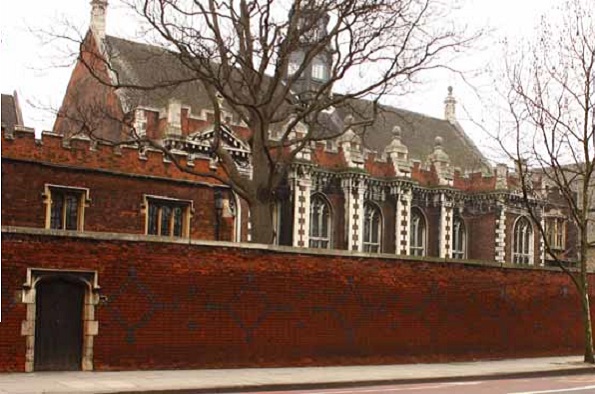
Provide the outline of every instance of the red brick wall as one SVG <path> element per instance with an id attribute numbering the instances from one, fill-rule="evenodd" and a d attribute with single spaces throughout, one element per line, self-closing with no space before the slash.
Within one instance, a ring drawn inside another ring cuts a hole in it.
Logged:
<path id="1" fill-rule="evenodd" d="M 326 195 L 329 200 L 332 207 L 332 217 L 333 233 L 331 234 L 333 246 L 333 248 L 345 250 L 347 247 L 345 231 L 345 199 L 343 194 L 336 193 L 330 194 L 330 193 Z"/>
<path id="2" fill-rule="evenodd" d="M 427 238 L 426 255 L 429 256 L 438 257 L 440 254 L 439 248 L 440 238 L 440 207 L 427 206 L 427 207 L 422 208 L 423 214 L 424 213 L 427 220 L 426 226 Z"/>
<path id="3" fill-rule="evenodd" d="M 46 207 L 43 196 L 45 183 L 70 187 L 89 188 L 90 203 L 84 210 L 84 230 L 89 231 L 145 234 L 145 225 L 146 215 L 142 208 L 145 194 L 193 201 L 194 212 L 190 224 L 190 237 L 202 239 L 215 239 L 215 217 L 213 189 L 205 185 L 163 180 L 123 176 L 84 170 L 45 166 L 41 164 L 3 160 L 2 167 L 2 213 L 2 224 L 12 226 L 45 227 Z M 232 218 L 223 218 L 220 233 L 220 240 L 232 240 L 233 231 Z"/>
<path id="4" fill-rule="evenodd" d="M 381 208 L 383 221 L 382 228 L 382 240 L 381 242 L 382 252 L 387 253 L 395 253 L 395 227 L 396 211 L 395 213 L 396 202 L 391 198 L 387 199 L 387 200 L 380 202 L 377 201 Z"/>
<path id="5" fill-rule="evenodd" d="M 564 274 L 543 270 L 501 268 L 464 264 L 362 258 L 345 254 L 324 256 L 239 248 L 17 234 L 2 232 L 2 323 L 0 327 L 0 370 L 23 371 L 25 342 L 20 333 L 20 325 L 25 316 L 25 305 L 14 302 L 13 296 L 24 282 L 27 267 L 97 270 L 102 293 L 108 302 L 97 307 L 99 330 L 94 343 L 94 363 L 97 370 L 127 369 L 392 363 L 576 354 L 581 352 L 583 338 L 578 299 L 570 282 Z M 595 289 L 595 280 L 592 276 L 591 289 Z"/>
<path id="6" fill-rule="evenodd" d="M 496 222 L 496 215 L 493 213 L 484 213 L 486 214 L 470 215 L 463 216 L 464 223 L 467 228 L 468 244 L 468 259 L 491 261 L 494 259 Z"/>

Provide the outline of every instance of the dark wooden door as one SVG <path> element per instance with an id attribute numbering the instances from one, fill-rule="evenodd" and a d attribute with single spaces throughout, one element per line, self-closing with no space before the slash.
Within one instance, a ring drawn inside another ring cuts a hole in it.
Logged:
<path id="1" fill-rule="evenodd" d="M 36 287 L 36 316 L 35 339 L 35 351 L 34 362 L 36 371 L 61 370 L 80 370 L 83 338 L 83 322 L 82 315 L 85 289 L 83 284 L 59 278 L 40 282 Z"/>

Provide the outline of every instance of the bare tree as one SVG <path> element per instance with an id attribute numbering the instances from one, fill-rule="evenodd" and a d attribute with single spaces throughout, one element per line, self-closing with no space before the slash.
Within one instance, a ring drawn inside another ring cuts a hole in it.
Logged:
<path id="1" fill-rule="evenodd" d="M 592 1 L 571 0 L 562 6 L 560 13 L 553 13 L 555 20 L 542 19 L 539 39 L 506 59 L 507 111 L 511 116 L 511 133 L 498 135 L 498 140 L 508 156 L 516 163 L 519 177 L 519 189 L 522 194 L 525 205 L 543 241 L 546 256 L 570 277 L 580 297 L 584 328 L 585 343 L 584 362 L 594 363 L 592 324 L 590 308 L 587 257 L 589 243 L 590 211 L 595 205 L 595 127 L 594 123 L 595 109 L 595 5 Z M 556 194 L 569 221 L 577 230 L 578 237 L 575 254 L 578 261 L 578 269 L 568 266 L 566 257 L 554 246 L 553 231 L 542 215 L 545 199 L 552 196 L 552 192 Z"/>
<path id="2" fill-rule="evenodd" d="M 100 70 L 111 69 L 113 59 L 106 58 L 84 39 L 78 59 L 98 82 L 113 89 L 134 89 L 140 93 L 198 82 L 213 108 L 215 134 L 212 149 L 225 173 L 220 179 L 226 182 L 249 204 L 252 224 L 252 241 L 269 244 L 273 239 L 272 210 L 275 193 L 299 153 L 315 142 L 338 137 L 350 129 L 364 130 L 383 107 L 377 103 L 384 95 L 401 91 L 421 73 L 434 68 L 448 67 L 447 56 L 455 54 L 477 38 L 477 34 L 469 35 L 445 21 L 450 7 L 435 0 L 297 0 L 289 3 L 269 0 L 130 0 L 130 4 L 148 25 L 147 35 L 156 38 L 153 42 L 168 49 L 168 55 L 176 57 L 179 70 L 156 82 L 134 81 L 116 78 L 108 79 Z M 236 114 L 250 132 L 246 139 L 251 151 L 252 177 L 242 176 L 229 152 L 220 144 L 224 109 Z M 354 115 L 346 121 L 332 122 L 324 115 L 342 107 Z M 320 61 L 324 64 L 316 81 L 310 77 Z M 168 149 L 159 141 L 149 141 L 153 146 Z M 333 87 L 341 89 L 341 94 L 332 94 Z M 360 98 L 367 100 L 363 109 Z M 80 127 L 88 132 L 93 128 Z"/>

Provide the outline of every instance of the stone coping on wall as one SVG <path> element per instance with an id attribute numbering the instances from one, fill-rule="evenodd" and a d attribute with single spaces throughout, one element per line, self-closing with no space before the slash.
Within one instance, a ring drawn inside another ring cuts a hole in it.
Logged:
<path id="1" fill-rule="evenodd" d="M 306 248 L 238 242 L 217 241 L 144 235 L 107 232 L 74 231 L 15 226 L 1 226 L 2 234 L 15 234 L 86 239 L 104 241 L 148 242 L 200 246 L 218 247 L 268 251 L 279 253 L 306 254 L 311 255 L 348 257 L 361 259 L 370 258 L 386 260 L 394 260 L 429 263 L 444 263 L 491 267 L 497 267 L 518 270 L 537 270 L 561 272 L 560 268 L 525 265 L 516 265 L 509 263 L 503 264 L 491 261 L 448 259 L 425 256 L 412 256 L 381 253 L 369 253 L 353 251 Z M 595 270 L 589 270 L 590 273 L 595 273 Z"/>

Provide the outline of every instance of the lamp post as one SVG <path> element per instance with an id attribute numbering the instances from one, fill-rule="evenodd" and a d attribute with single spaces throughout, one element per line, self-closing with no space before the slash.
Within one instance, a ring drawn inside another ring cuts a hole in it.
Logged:
<path id="1" fill-rule="evenodd" d="M 220 239 L 220 229 L 221 219 L 223 207 L 223 197 L 221 191 L 217 188 L 214 193 L 215 215 L 216 215 L 215 220 L 215 239 L 218 240 Z"/>

